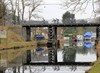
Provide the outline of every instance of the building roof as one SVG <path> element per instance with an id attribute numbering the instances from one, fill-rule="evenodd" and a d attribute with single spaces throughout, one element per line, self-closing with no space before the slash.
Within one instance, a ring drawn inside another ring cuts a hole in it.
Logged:
<path id="1" fill-rule="evenodd" d="M 92 33 L 90 32 L 86 32 L 84 35 L 84 37 L 91 37 L 92 35 Z"/>

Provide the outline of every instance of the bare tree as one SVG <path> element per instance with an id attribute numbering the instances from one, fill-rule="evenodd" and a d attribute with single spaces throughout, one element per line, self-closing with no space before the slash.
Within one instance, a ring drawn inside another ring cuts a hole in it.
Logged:
<path id="1" fill-rule="evenodd" d="M 20 15 L 21 13 L 21 18 L 23 22 L 24 18 L 25 8 L 25 4 L 26 0 L 10 0 L 11 9 L 11 13 L 14 20 L 16 20 L 16 16 L 19 15 L 18 16 L 17 20 L 18 18 L 18 22 L 19 24 Z M 17 15 L 16 15 L 16 14 L 17 14 Z"/>
<path id="2" fill-rule="evenodd" d="M 21 10 L 22 20 L 24 20 L 24 16 L 26 7 L 28 7 L 29 12 L 28 10 L 29 18 L 28 16 L 29 21 L 30 21 L 32 17 L 36 17 L 37 15 L 35 13 L 39 12 L 39 9 L 38 9 L 41 4 L 43 1 L 41 0 L 21 0 L 21 4 L 22 8 L 21 6 L 22 9 Z"/>
<path id="3" fill-rule="evenodd" d="M 24 16 L 25 10 L 25 0 L 21 0 L 22 6 L 22 22 L 24 20 Z"/>
<path id="4" fill-rule="evenodd" d="M 0 0 L 0 18 L 2 18 L 6 15 L 7 11 L 7 6 L 9 2 L 5 0 Z"/>
<path id="5" fill-rule="evenodd" d="M 97 0 L 97 4 L 98 6 L 96 11 L 98 16 L 100 17 L 100 0 Z M 100 19 L 100 18 L 99 17 L 99 19 Z"/>
<path id="6" fill-rule="evenodd" d="M 2 5 L 2 0 L 0 2 L 0 18 L 2 18 L 4 14 L 4 2 Z"/>
<path id="7" fill-rule="evenodd" d="M 30 21 L 32 17 L 38 17 L 36 13 L 41 11 L 38 10 L 40 9 L 38 9 L 43 1 L 41 0 L 30 0 L 29 9 L 29 21 Z"/>
<path id="8" fill-rule="evenodd" d="M 64 0 L 63 5 L 64 7 L 70 11 L 75 12 L 76 10 L 76 12 L 80 11 L 85 12 L 86 8 L 91 4 L 92 6 L 93 14 L 97 14 L 97 6 L 96 5 L 99 1 L 100 3 L 100 0 Z"/>
<path id="9" fill-rule="evenodd" d="M 9 1 L 5 0 L 0 0 L 0 25 L 3 25 L 1 24 L 5 25 L 5 20 L 6 22 L 5 17 L 7 14 L 7 7 L 9 3 Z"/>
<path id="10" fill-rule="evenodd" d="M 17 8 L 18 20 L 19 25 L 20 23 L 20 7 L 19 9 L 20 5 L 19 7 L 20 3 L 19 5 L 20 1 L 18 0 L 18 1 L 17 5 L 18 3 Z"/>
<path id="11" fill-rule="evenodd" d="M 16 22 L 16 18 L 17 20 L 16 15 L 17 10 L 18 11 L 17 7 L 18 9 L 18 1 L 20 0 L 9 0 L 10 2 L 10 4 L 9 4 L 11 7 L 10 11 L 12 16 L 12 20 L 13 20 L 15 24 Z"/>
<path id="12" fill-rule="evenodd" d="M 14 19 L 15 17 L 14 21 L 15 19 L 16 21 L 16 16 L 18 15 L 17 19 L 19 23 L 19 19 L 21 18 L 23 22 L 25 18 L 25 14 L 26 10 L 29 10 L 27 14 L 28 14 L 29 18 L 28 16 L 29 21 L 30 21 L 32 17 L 37 17 L 37 12 L 39 12 L 39 8 L 41 4 L 43 1 L 41 0 L 9 0 L 10 2 L 11 9 L 11 13 L 13 16 Z M 27 7 L 27 8 L 26 9 L 26 7 Z"/>

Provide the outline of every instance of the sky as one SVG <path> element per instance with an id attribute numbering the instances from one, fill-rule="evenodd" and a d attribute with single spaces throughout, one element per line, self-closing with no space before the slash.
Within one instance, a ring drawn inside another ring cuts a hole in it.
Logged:
<path id="1" fill-rule="evenodd" d="M 62 1 L 64 0 L 43 0 L 43 5 L 42 5 L 38 8 L 42 11 L 39 13 L 38 12 L 38 16 L 41 18 L 34 19 L 36 18 L 32 18 L 32 20 L 40 20 L 38 19 L 42 20 L 44 19 L 47 20 L 51 20 L 56 19 L 56 18 L 61 20 L 63 15 L 67 10 L 61 5 L 58 5 L 63 3 Z M 92 14 L 92 5 L 93 4 L 89 3 L 87 9 L 86 8 L 85 13 L 83 13 L 79 12 L 75 13 L 75 19 L 87 19 L 91 18 Z M 27 15 L 28 11 L 26 8 L 25 19 L 26 20 L 28 20 L 28 13 Z M 55 5 L 56 3 L 57 5 Z M 48 4 L 48 5 L 47 6 L 47 4 Z"/>
<path id="2" fill-rule="evenodd" d="M 39 13 L 40 16 L 45 19 L 49 20 L 50 19 L 54 19 L 59 18 L 57 19 L 62 19 L 62 15 L 67 11 L 60 5 L 45 5 L 46 4 L 62 4 L 62 0 L 44 0 L 44 5 L 43 4 L 40 8 L 42 11 L 43 12 Z M 87 8 L 85 13 L 81 13 L 79 12 L 75 14 L 75 18 L 78 19 L 86 19 L 91 17 L 92 7 L 92 5 L 89 5 Z"/>

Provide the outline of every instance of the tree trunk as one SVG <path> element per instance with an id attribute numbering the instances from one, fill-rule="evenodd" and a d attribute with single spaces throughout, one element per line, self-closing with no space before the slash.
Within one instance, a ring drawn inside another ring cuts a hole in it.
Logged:
<path id="1" fill-rule="evenodd" d="M 18 73 L 20 73 L 20 66 L 18 66 Z"/>
<path id="2" fill-rule="evenodd" d="M 30 64 L 29 67 L 30 73 L 32 73 Z"/>

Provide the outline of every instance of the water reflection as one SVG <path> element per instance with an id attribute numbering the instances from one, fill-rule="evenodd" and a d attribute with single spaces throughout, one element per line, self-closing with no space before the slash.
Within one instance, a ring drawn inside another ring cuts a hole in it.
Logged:
<path id="1" fill-rule="evenodd" d="M 76 50 L 72 48 L 64 48 L 63 53 L 63 62 L 75 62 L 76 54 Z"/>
<path id="2" fill-rule="evenodd" d="M 59 62 L 93 62 L 97 60 L 97 55 L 96 50 L 92 48 L 93 49 L 88 49 L 84 47 L 85 48 L 78 49 L 80 48 L 76 49 L 78 48 L 74 49 L 75 48 L 69 48 L 65 47 L 64 49 L 59 49 L 58 51 L 58 55 L 57 53 L 58 57 L 57 55 L 58 61 Z"/>
<path id="3" fill-rule="evenodd" d="M 30 69 L 32 73 L 85 73 L 85 71 L 91 68 L 91 66 L 75 66 L 75 67 L 74 66 L 31 66 L 29 67 L 29 66 L 26 66 L 24 67 L 24 73 L 30 73 Z M 18 69 L 18 67 L 16 67 L 16 70 L 14 68 L 9 68 L 5 71 L 5 73 L 18 73 L 18 72 L 22 73 L 23 70 L 22 69 L 23 69 L 23 67 L 21 67 Z M 19 71 L 18 70 L 19 70 Z"/>
<path id="4" fill-rule="evenodd" d="M 65 27 L 63 28 L 58 28 L 58 31 L 59 31 L 59 29 L 62 29 L 62 32 L 59 32 L 58 33 L 58 35 L 62 36 L 57 38 L 60 40 L 60 49 L 58 49 L 58 54 L 56 55 L 58 55 L 57 59 L 58 57 L 58 62 L 93 62 L 97 60 L 97 54 L 95 48 L 96 32 L 96 28 L 94 27 L 79 27 L 75 28 L 77 27 L 73 27 L 67 28 L 69 27 Z"/>
<path id="5" fill-rule="evenodd" d="M 38 63 L 41 62 L 39 63 L 44 62 L 48 62 L 48 50 L 45 46 L 44 48 L 38 48 L 35 50 L 31 50 L 31 62 L 34 63 Z"/>

